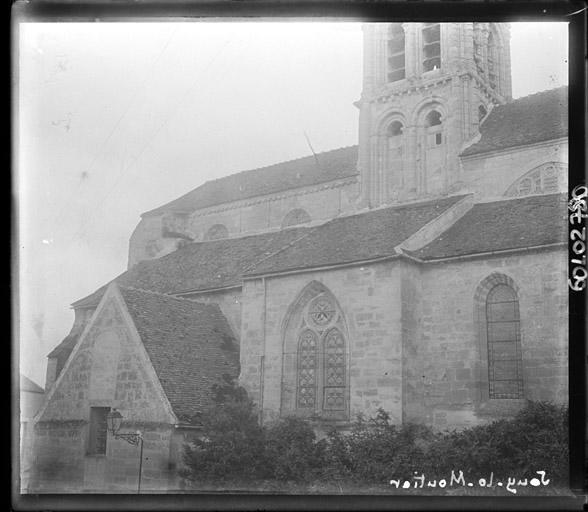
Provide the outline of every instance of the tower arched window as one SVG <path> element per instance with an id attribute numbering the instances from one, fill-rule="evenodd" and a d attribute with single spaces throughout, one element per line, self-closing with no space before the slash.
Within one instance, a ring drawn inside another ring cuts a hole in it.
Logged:
<path id="1" fill-rule="evenodd" d="M 522 359 L 520 329 L 519 302 L 515 290 L 507 284 L 498 283 L 489 292 L 486 299 L 486 321 L 488 356 L 488 367 L 489 399 L 518 399 L 524 397 L 523 388 Z"/>
<path id="2" fill-rule="evenodd" d="M 204 238 L 205 241 L 209 241 L 221 239 L 228 238 L 229 234 L 228 233 L 228 229 L 222 224 L 216 224 L 211 226 L 207 232 Z"/>
<path id="3" fill-rule="evenodd" d="M 442 124 L 442 120 L 441 115 L 437 110 L 433 110 L 428 113 L 425 119 L 425 124 L 427 132 L 427 147 L 434 147 L 443 144 Z"/>
<path id="4" fill-rule="evenodd" d="M 404 127 L 400 121 L 396 120 L 390 123 L 387 128 L 387 154 L 388 171 L 390 175 L 388 182 L 390 190 L 388 190 L 388 197 L 394 197 L 394 189 L 398 189 L 404 185 L 403 179 L 404 139 L 403 135 Z"/>
<path id="5" fill-rule="evenodd" d="M 420 178 L 423 192 L 430 194 L 434 194 L 441 193 L 446 185 L 445 180 L 447 149 L 446 140 L 445 142 L 446 133 L 444 129 L 444 120 L 439 110 L 435 109 L 430 109 L 424 117 L 423 124 L 422 133 L 419 144 L 421 148 L 422 160 L 420 164 L 422 171 Z"/>
<path id="6" fill-rule="evenodd" d="M 394 82 L 405 78 L 405 33 L 401 23 L 394 23 L 390 25 L 388 43 L 388 82 Z"/>
<path id="7" fill-rule="evenodd" d="M 423 45 L 422 49 L 423 57 L 422 65 L 424 73 L 425 72 L 441 68 L 441 48 L 440 25 L 439 23 L 425 23 L 422 29 L 422 37 Z"/>

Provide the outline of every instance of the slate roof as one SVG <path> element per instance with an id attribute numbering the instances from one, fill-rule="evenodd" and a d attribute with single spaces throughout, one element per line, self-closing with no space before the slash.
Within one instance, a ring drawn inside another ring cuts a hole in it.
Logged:
<path id="1" fill-rule="evenodd" d="M 279 231 L 237 238 L 191 243 L 169 254 L 157 259 L 141 261 L 113 280 L 122 285 L 164 293 L 176 293 L 190 290 L 202 290 L 240 285 L 243 272 L 257 261 L 281 249 L 300 237 L 311 228 L 298 227 Z M 106 289 L 107 284 L 90 295 L 74 303 L 73 307 L 88 307 L 97 305 Z"/>
<path id="2" fill-rule="evenodd" d="M 142 216 L 156 215 L 166 212 L 189 212 L 199 209 L 239 200 L 270 194 L 301 187 L 309 186 L 353 176 L 358 174 L 356 166 L 358 155 L 358 146 L 350 146 L 317 154 L 316 158 L 312 156 L 305 157 L 260 168 L 244 171 L 211 181 L 207 182 L 184 195 L 166 204 L 142 214 Z"/>
<path id="3" fill-rule="evenodd" d="M 540 196 L 534 196 L 477 204 L 446 231 L 427 245 L 419 250 L 410 253 L 417 257 L 428 260 L 511 249 L 530 247 L 566 242 L 567 238 L 567 207 L 565 194 L 551 194 Z"/>
<path id="4" fill-rule="evenodd" d="M 24 391 L 36 393 L 40 393 L 40 394 L 44 393 L 44 389 L 28 378 L 20 373 L 20 392 Z"/>
<path id="5" fill-rule="evenodd" d="M 454 196 L 447 198 L 374 210 L 359 214 L 337 218 L 314 228 L 295 242 L 287 249 L 265 259 L 246 272 L 251 275 L 340 264 L 389 256 L 396 254 L 395 247 L 463 198 L 465 196 Z"/>
<path id="6" fill-rule="evenodd" d="M 181 421 L 198 421 L 194 418 L 212 403 L 212 386 L 223 382 L 223 374 L 236 379 L 239 373 L 239 349 L 226 319 L 216 304 L 204 304 L 186 299 L 176 298 L 162 294 L 129 288 L 119 287 L 121 293 L 166 395 L 175 413 Z"/>
<path id="7" fill-rule="evenodd" d="M 462 151 L 461 156 L 465 156 L 561 138 L 568 136 L 568 87 L 562 87 L 541 92 L 517 99 L 504 105 L 500 105 L 494 108 L 480 127 L 481 140 Z"/>

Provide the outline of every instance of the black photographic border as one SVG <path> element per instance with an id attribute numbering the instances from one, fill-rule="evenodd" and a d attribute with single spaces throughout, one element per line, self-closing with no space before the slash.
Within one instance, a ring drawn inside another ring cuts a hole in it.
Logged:
<path id="1" fill-rule="evenodd" d="M 369 0 L 294 1 L 216 0 L 203 1 L 95 0 L 69 1 L 33 0 L 12 3 L 10 28 L 11 100 L 11 126 L 15 126 L 17 115 L 15 78 L 18 70 L 18 23 L 23 22 L 56 22 L 95 21 L 110 22 L 141 21 L 145 22 L 215 18 L 323 18 L 352 21 L 427 21 L 462 22 L 474 19 L 478 21 L 569 21 L 569 193 L 578 185 L 585 184 L 586 144 L 585 124 L 586 114 L 586 75 L 585 64 L 587 11 L 585 2 L 510 1 L 414 0 L 397 1 Z M 10 202 L 11 259 L 12 293 L 8 299 L 12 314 L 12 348 L 9 368 L 5 375 L 11 375 L 12 418 L 11 427 L 11 509 L 18 510 L 326 510 L 497 510 L 581 510 L 588 487 L 586 455 L 586 371 L 588 364 L 586 349 L 586 289 L 578 292 L 569 290 L 570 487 L 577 497 L 432 497 L 365 495 L 301 495 L 242 493 L 160 494 L 134 495 L 62 494 L 20 495 L 18 488 L 19 475 L 18 452 L 18 382 L 17 305 L 18 289 L 17 282 L 18 248 L 15 197 Z M 15 154 L 11 154 L 13 170 Z M 13 130 L 12 135 L 13 148 L 15 135 Z"/>

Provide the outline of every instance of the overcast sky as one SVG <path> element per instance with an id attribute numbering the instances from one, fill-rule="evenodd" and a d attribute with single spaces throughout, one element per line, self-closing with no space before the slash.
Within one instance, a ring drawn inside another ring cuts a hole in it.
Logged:
<path id="1" fill-rule="evenodd" d="M 74 317 L 69 304 L 90 293 L 126 269 L 129 238 L 142 213 L 167 202 L 210 179 L 310 154 L 304 131 L 317 152 L 357 143 L 358 110 L 351 104 L 360 97 L 362 65 L 362 33 L 359 23 L 189 23 L 161 23 L 21 24 L 20 29 L 18 174 L 16 182 L 20 241 L 20 326 L 21 372 L 43 385 L 47 353 L 68 333 Z M 511 51 L 514 98 L 567 84 L 567 25 L 562 23 L 516 23 L 512 27 Z"/>

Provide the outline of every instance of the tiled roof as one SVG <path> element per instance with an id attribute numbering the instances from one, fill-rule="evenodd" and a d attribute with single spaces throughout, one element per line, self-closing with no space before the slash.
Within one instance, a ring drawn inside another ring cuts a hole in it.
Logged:
<path id="1" fill-rule="evenodd" d="M 47 357 L 52 359 L 56 359 L 55 378 L 57 378 L 61 372 L 68 358 L 76 344 L 80 336 L 82 331 L 81 327 L 74 324 L 74 326 L 69 334 L 49 353 Z"/>
<path id="2" fill-rule="evenodd" d="M 512 249 L 538 246 L 565 242 L 567 238 L 567 214 L 566 197 L 562 194 L 541 195 L 477 204 L 446 231 L 420 250 L 412 252 L 414 256 L 427 260 Z"/>
<path id="3" fill-rule="evenodd" d="M 202 290 L 240 285 L 243 272 L 255 262 L 277 251 L 301 236 L 310 229 L 301 227 L 238 238 L 186 244 L 181 248 L 167 255 L 157 259 L 141 261 L 115 279 L 117 284 L 164 293 L 174 293 L 191 290 Z M 90 295 L 74 303 L 74 307 L 94 306 L 98 304 L 107 286 L 107 284 Z"/>
<path id="4" fill-rule="evenodd" d="M 169 211 L 182 212 L 188 212 L 216 205 L 318 184 L 357 175 L 356 165 L 358 154 L 358 146 L 351 146 L 317 154 L 316 159 L 312 156 L 305 157 L 260 168 L 244 171 L 215 180 L 207 182 L 184 195 L 162 206 L 144 213 L 142 215 L 154 215 Z"/>
<path id="5" fill-rule="evenodd" d="M 25 376 L 20 373 L 20 392 L 24 391 L 38 393 L 44 393 L 44 389 Z"/>
<path id="6" fill-rule="evenodd" d="M 506 104 L 495 107 L 480 127 L 481 140 L 462 151 L 461 156 L 466 156 L 523 145 L 566 137 L 568 133 L 568 112 L 567 87 L 561 87 L 520 98 Z"/>
<path id="7" fill-rule="evenodd" d="M 119 287 L 121 293 L 166 395 L 180 421 L 198 421 L 194 418 L 212 403 L 212 388 L 215 384 L 223 382 L 223 374 L 237 379 L 239 371 L 239 348 L 226 319 L 216 304 L 203 304 L 186 299 L 175 298 L 167 295 L 129 288 Z"/>
<path id="8" fill-rule="evenodd" d="M 456 196 L 448 198 L 374 210 L 368 212 L 335 219 L 312 229 L 288 248 L 261 261 L 248 271 L 250 275 L 324 266 L 367 260 L 389 256 L 396 254 L 395 247 L 460 200 L 465 196 Z"/>

